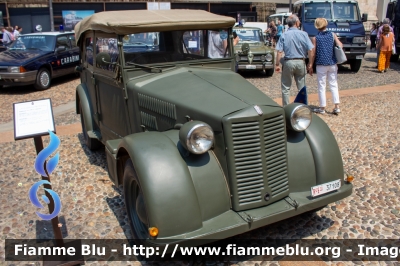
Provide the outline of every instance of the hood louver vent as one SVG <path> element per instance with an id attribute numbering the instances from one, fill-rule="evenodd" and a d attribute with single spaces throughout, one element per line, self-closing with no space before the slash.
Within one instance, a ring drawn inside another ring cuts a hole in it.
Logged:
<path id="1" fill-rule="evenodd" d="M 175 120 L 177 119 L 176 110 L 176 106 L 173 104 L 142 94 L 138 93 L 138 102 L 139 106 L 146 109 Z"/>

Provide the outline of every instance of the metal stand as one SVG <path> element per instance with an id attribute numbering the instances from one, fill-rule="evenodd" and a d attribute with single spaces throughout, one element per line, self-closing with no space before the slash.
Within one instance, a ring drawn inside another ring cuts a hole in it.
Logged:
<path id="1" fill-rule="evenodd" d="M 80 240 L 75 240 L 65 245 L 62 234 L 61 229 L 58 225 L 59 221 L 58 215 L 51 220 L 56 244 L 59 248 L 60 247 L 76 246 L 76 250 L 80 250 Z M 47 256 L 43 256 L 43 265 L 79 265 L 84 264 L 84 257 L 80 254 L 73 257 L 64 257 L 65 260 L 56 261 L 52 261 L 46 260 Z M 37 155 L 43 150 L 43 142 L 41 136 L 34 137 L 34 142 Z M 49 213 L 53 213 L 54 209 L 54 201 L 50 194 L 45 190 L 45 195 L 49 198 L 50 202 L 48 205 Z M 44 169 L 48 177 L 42 176 L 42 180 L 46 180 L 50 182 L 50 177 L 47 170 L 45 161 Z M 44 188 L 52 190 L 52 186 L 49 184 L 44 184 Z"/>

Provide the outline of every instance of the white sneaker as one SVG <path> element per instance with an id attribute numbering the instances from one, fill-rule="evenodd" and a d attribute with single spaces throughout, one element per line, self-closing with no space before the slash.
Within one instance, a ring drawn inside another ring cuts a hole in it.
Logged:
<path id="1" fill-rule="evenodd" d="M 336 114 L 340 113 L 340 108 L 334 108 L 333 111 L 334 114 Z"/>
<path id="2" fill-rule="evenodd" d="M 312 110 L 314 111 L 313 112 L 321 114 L 325 114 L 325 110 L 324 109 L 316 108 Z"/>

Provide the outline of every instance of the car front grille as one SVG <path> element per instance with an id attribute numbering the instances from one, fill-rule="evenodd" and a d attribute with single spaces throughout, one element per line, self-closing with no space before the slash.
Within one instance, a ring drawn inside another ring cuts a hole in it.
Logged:
<path id="1" fill-rule="evenodd" d="M 253 61 L 261 61 L 261 56 L 254 56 L 253 59 Z M 241 56 L 240 59 L 242 61 L 248 61 L 248 57 L 246 56 Z"/>
<path id="2" fill-rule="evenodd" d="M 236 211 L 259 207 L 270 204 L 288 195 L 289 189 L 287 162 L 286 135 L 284 117 L 283 113 L 271 116 L 259 116 L 252 119 L 229 119 L 223 128 L 230 129 L 231 137 L 226 131 L 227 146 L 228 150 L 227 155 L 231 192 L 233 200 L 233 207 Z"/>
<path id="3" fill-rule="evenodd" d="M 0 72 L 8 72 L 8 67 L 6 66 L 0 66 Z"/>

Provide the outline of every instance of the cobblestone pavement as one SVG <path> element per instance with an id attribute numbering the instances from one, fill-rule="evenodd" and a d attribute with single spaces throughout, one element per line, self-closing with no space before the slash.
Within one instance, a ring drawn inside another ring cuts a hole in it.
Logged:
<path id="1" fill-rule="evenodd" d="M 397 106 L 400 101 L 400 90 L 359 96 L 342 97 L 341 102 L 342 113 L 338 116 L 328 115 L 320 115 L 330 126 L 338 142 L 346 169 L 355 176 L 353 195 L 345 199 L 331 204 L 319 211 L 298 216 L 234 237 L 243 239 L 268 238 L 318 239 L 323 238 L 334 239 L 371 238 L 399 239 L 400 233 L 400 182 L 400 134 L 398 130 L 400 123 Z M 68 239 L 124 239 L 132 237 L 128 224 L 121 189 L 114 186 L 108 178 L 105 154 L 102 150 L 94 152 L 89 151 L 83 143 L 82 134 L 61 136 L 60 161 L 51 178 L 53 189 L 60 195 L 63 205 L 60 215 L 64 237 Z M 0 143 L 0 148 L 6 156 L 0 157 L 0 240 L 24 238 L 28 239 L 43 238 L 52 238 L 51 224 L 37 219 L 36 210 L 30 203 L 27 196 L 29 188 L 40 179 L 33 166 L 36 157 L 33 140 L 22 140 L 16 142 Z M 356 78 L 359 73 L 348 80 L 342 80 L 344 70 L 340 72 L 339 79 L 341 89 L 357 88 L 361 83 L 365 87 L 390 83 L 398 83 L 398 69 L 384 74 L 375 73 L 372 78 L 368 64 L 374 66 L 375 62 L 369 62 L 368 57 L 363 63 L 363 72 L 367 72 L 364 78 Z M 73 100 L 77 79 L 58 85 L 45 92 L 49 92 L 55 88 L 65 96 L 52 101 L 61 104 L 68 98 Z M 78 116 L 71 112 L 56 118 L 56 125 L 74 123 L 80 120 Z M 284 261 L 240 261 L 237 265 L 290 265 Z M 279 82 L 278 75 L 274 74 L 273 78 L 246 77 L 261 90 L 265 80 Z M 86 262 L 87 265 L 139 265 L 139 262 Z M 0 264 L 12 265 L 4 261 L 4 241 L 0 246 Z M 397 265 L 393 262 L 370 262 L 362 264 L 370 265 Z M 11 104 L 1 97 L 2 116 L 5 111 L 4 104 Z M 348 262 L 328 263 L 328 265 L 353 265 Z M 66 88 L 72 96 L 64 94 L 58 86 Z M 267 90 L 262 90 L 276 99 L 280 97 L 280 92 L 275 96 Z M 38 98 L 52 97 L 46 94 L 40 95 L 33 92 Z M 328 107 L 332 105 L 328 93 Z M 46 147 L 49 138 L 44 138 Z M 13 265 L 27 265 L 22 262 Z M 22 93 L 14 96 L 25 97 Z M 318 105 L 316 101 L 309 105 Z M 393 68 L 400 65 L 392 64 Z"/>
<path id="2" fill-rule="evenodd" d="M 33 86 L 15 87 L 7 87 L 0 90 L 0 124 L 12 121 L 12 103 L 34 100 L 45 98 L 51 98 L 53 107 L 75 100 L 75 90 L 80 81 L 74 75 L 70 75 L 65 77 L 61 77 L 53 80 L 53 85 L 49 90 L 43 91 L 35 91 Z M 375 68 L 376 53 L 367 53 L 363 61 L 361 69 L 358 73 L 351 72 L 347 65 L 340 66 L 338 78 L 340 90 L 370 87 L 381 85 L 399 83 L 400 61 L 396 63 L 391 63 L 390 69 L 387 73 L 379 74 Z M 266 77 L 261 73 L 241 73 L 245 78 L 273 99 L 281 97 L 280 80 L 282 74 L 276 73 L 271 77 Z M 309 93 L 316 93 L 317 86 L 316 79 L 316 75 L 310 76 L 308 74 L 306 82 Z M 292 96 L 297 94 L 297 89 L 291 89 Z M 296 87 L 293 84 L 292 88 Z"/>
<path id="3" fill-rule="evenodd" d="M 46 98 L 51 98 L 52 104 L 53 107 L 61 105 L 69 102 L 75 100 L 75 94 L 76 88 L 79 83 L 79 78 L 75 75 L 77 74 L 73 74 L 58 78 L 52 80 L 52 86 L 50 89 L 43 91 L 36 91 L 33 86 L 5 87 L 0 89 L 0 124 L 12 121 L 13 117 L 13 107 L 12 103 L 16 103 L 21 102 Z"/>
<path id="4" fill-rule="evenodd" d="M 400 61 L 396 63 L 391 63 L 389 71 L 385 73 L 379 73 L 375 67 L 376 65 L 376 53 L 367 53 L 362 63 L 361 69 L 357 73 L 351 72 L 349 65 L 339 66 L 338 73 L 338 78 L 339 90 L 343 90 L 360 88 L 371 87 L 382 85 L 399 83 L 400 65 Z M 243 76 L 254 85 L 273 99 L 281 97 L 281 74 L 276 72 L 275 72 L 273 76 L 269 78 L 259 73 L 247 72 L 249 73 L 242 73 Z M 306 84 L 308 93 L 317 93 L 317 78 L 315 73 L 313 76 L 307 75 L 306 78 Z M 293 81 L 290 95 L 295 96 L 298 92 Z"/>

